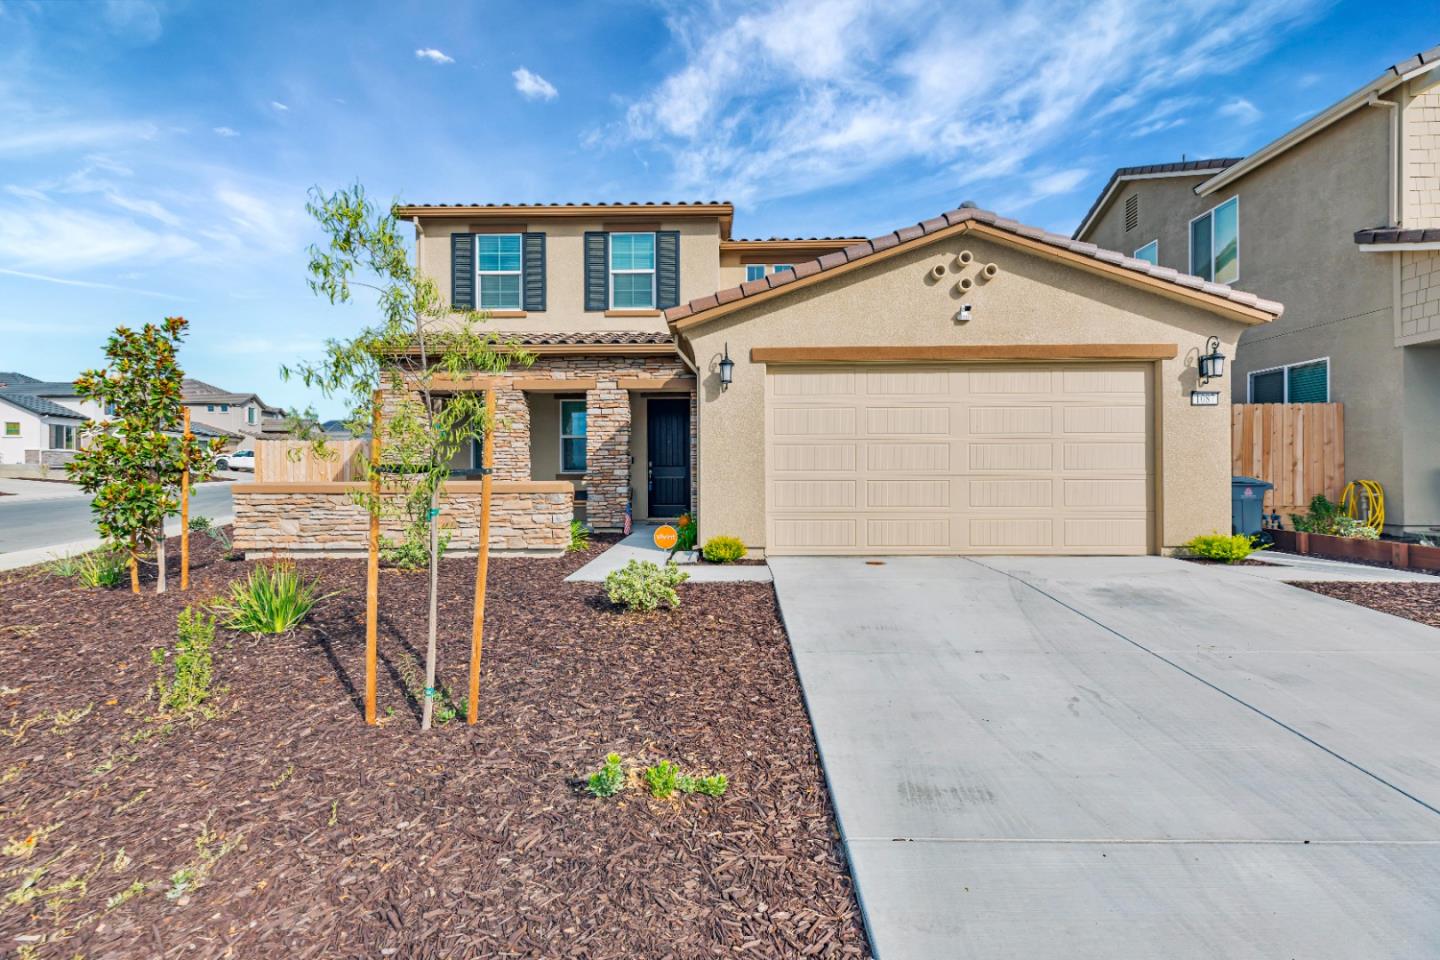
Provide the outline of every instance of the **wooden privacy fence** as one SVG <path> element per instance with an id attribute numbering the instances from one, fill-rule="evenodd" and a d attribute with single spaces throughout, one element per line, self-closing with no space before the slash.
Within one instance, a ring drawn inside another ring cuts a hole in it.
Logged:
<path id="1" fill-rule="evenodd" d="M 1304 513 L 1316 493 L 1337 502 L 1345 480 L 1344 428 L 1343 403 L 1318 404 L 1233 404 L 1232 409 L 1232 475 L 1253 476 L 1274 484 L 1274 490 L 1266 494 L 1264 510 L 1279 513 L 1288 524 L 1287 512 Z"/>
<path id="2" fill-rule="evenodd" d="M 299 441 L 255 441 L 255 483 L 266 483 L 356 481 L 363 479 L 362 463 L 368 456 L 368 441 L 350 439 L 346 440 L 330 440 L 325 443 L 323 456 L 311 443 Z"/>

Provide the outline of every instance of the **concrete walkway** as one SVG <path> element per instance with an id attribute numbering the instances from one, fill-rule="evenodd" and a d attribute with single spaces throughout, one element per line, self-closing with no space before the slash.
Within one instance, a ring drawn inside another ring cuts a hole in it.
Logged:
<path id="1" fill-rule="evenodd" d="M 1440 582 L 1440 578 L 1418 571 L 1396 569 L 1352 563 L 1319 557 L 1276 553 L 1265 551 L 1255 555 L 1255 559 L 1267 565 L 1236 565 L 1218 568 L 1240 575 L 1280 581 L 1337 581 L 1350 582 L 1373 581 L 1406 582 Z"/>
<path id="2" fill-rule="evenodd" d="M 891 558 L 881 567 L 850 558 L 775 558 L 771 569 L 870 935 L 880 960 L 946 958 L 1108 960 L 1212 960 L 1217 957 L 1396 958 L 1440 955 L 1440 671 L 1440 631 L 1231 569 L 1149 558 Z"/>
<path id="3" fill-rule="evenodd" d="M 663 566 L 670 555 L 656 546 L 652 535 L 659 525 L 647 524 L 635 527 L 630 535 L 567 577 L 568 582 L 602 582 L 609 573 L 622 568 L 631 560 L 649 561 Z M 725 565 L 690 563 L 681 566 L 690 576 L 690 582 L 768 582 L 772 579 L 769 567 L 758 565 Z"/>

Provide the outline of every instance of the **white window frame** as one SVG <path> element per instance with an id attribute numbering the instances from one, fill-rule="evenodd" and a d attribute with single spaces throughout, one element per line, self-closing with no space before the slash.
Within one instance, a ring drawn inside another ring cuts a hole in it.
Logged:
<path id="1" fill-rule="evenodd" d="M 1289 381 L 1288 372 L 1291 368 L 1308 366 L 1323 362 L 1325 366 L 1325 386 L 1326 402 L 1332 402 L 1331 373 L 1331 359 L 1328 355 L 1302 361 L 1249 371 L 1247 375 L 1247 402 L 1254 403 L 1253 381 L 1256 376 L 1278 371 L 1282 371 L 1282 403 L 1289 403 Z"/>
<path id="2" fill-rule="evenodd" d="M 654 310 L 658 299 L 657 285 L 658 263 L 658 237 L 654 231 L 610 232 L 607 244 L 610 310 Z M 652 268 L 648 270 L 627 269 L 617 270 L 614 265 L 615 238 L 621 236 L 649 236 L 652 240 Z M 633 306 L 617 307 L 615 303 L 616 285 L 613 278 L 618 274 L 629 274 L 650 274 L 650 307 L 637 307 Z"/>
<path id="3" fill-rule="evenodd" d="M 47 441 L 49 445 L 46 449 L 73 451 L 78 449 L 78 430 L 72 425 L 49 423 L 47 427 Z M 63 435 L 69 446 L 54 446 L 55 434 L 56 429 L 67 431 Z"/>
<path id="4" fill-rule="evenodd" d="M 1237 193 L 1193 218 L 1187 223 L 1187 267 L 1193 275 L 1193 224 L 1206 216 L 1210 216 L 1210 277 L 1208 282 L 1223 283 L 1215 279 L 1215 258 L 1217 253 L 1215 239 L 1215 212 L 1221 207 L 1233 201 L 1235 205 L 1236 215 L 1236 275 L 1232 280 L 1222 281 L 1226 285 L 1232 285 L 1239 282 L 1241 278 L 1240 200 Z"/>
<path id="5" fill-rule="evenodd" d="M 753 282 L 754 280 L 761 279 L 765 276 L 767 265 L 763 264 L 746 264 L 746 282 Z M 758 267 L 759 276 L 751 277 L 750 272 Z"/>
<path id="6" fill-rule="evenodd" d="M 1148 259 L 1140 256 L 1141 252 L 1151 247 L 1155 247 L 1155 259 L 1151 262 L 1158 267 L 1159 263 L 1158 249 L 1158 238 L 1150 241 L 1133 250 L 1132 257 L 1136 259 Z"/>
<path id="7" fill-rule="evenodd" d="M 472 253 L 476 267 L 474 301 L 477 310 L 523 310 L 524 302 L 524 283 L 523 279 L 524 259 L 524 238 L 522 233 L 475 234 L 474 247 Z M 512 271 L 506 270 L 489 271 L 480 269 L 480 255 L 479 246 L 481 237 L 514 237 L 519 241 L 520 268 Z M 515 276 L 519 278 L 517 285 L 517 299 L 514 306 L 481 307 L 483 301 L 482 286 L 484 276 Z"/>
<path id="8" fill-rule="evenodd" d="M 22 436 L 22 426 L 20 421 L 4 421 L 4 431 L 3 436 L 13 438 Z M 14 431 L 9 430 L 13 425 Z"/>
<path id="9" fill-rule="evenodd" d="M 588 472 L 588 444 L 587 442 L 586 464 L 581 470 L 568 469 L 565 462 L 565 441 L 570 440 L 585 440 L 588 435 L 588 403 L 585 398 L 559 398 L 557 404 L 559 419 L 559 465 L 561 474 L 575 474 Z M 565 404 L 578 404 L 586 408 L 586 434 L 566 434 L 565 429 L 566 423 Z"/>

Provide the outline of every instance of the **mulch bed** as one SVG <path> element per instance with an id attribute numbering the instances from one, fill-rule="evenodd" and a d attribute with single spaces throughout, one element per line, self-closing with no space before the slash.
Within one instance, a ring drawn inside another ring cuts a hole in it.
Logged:
<path id="1" fill-rule="evenodd" d="M 1440 627 L 1440 583 L 1410 582 L 1330 582 L 1296 581 L 1291 585 L 1432 626 Z"/>
<path id="2" fill-rule="evenodd" d="M 200 536 L 189 595 L 86 590 L 36 569 L 0 576 L 0 733 L 0 956 L 31 948 L 38 957 L 512 958 L 865 957 L 868 951 L 785 637 L 769 584 L 684 584 L 681 610 L 642 617 L 611 610 L 597 584 L 565 584 L 562 577 L 595 555 L 493 560 L 479 725 L 454 722 L 423 735 L 402 672 L 423 673 L 425 577 L 382 573 L 380 727 L 363 724 L 364 565 L 356 560 L 301 563 L 331 596 L 293 636 L 257 639 L 219 631 L 215 659 L 218 716 L 163 730 L 153 719 L 151 649 L 174 641 L 177 613 L 187 604 L 216 596 L 253 565 L 224 559 L 217 545 Z M 726 796 L 656 801 L 636 785 L 611 801 L 590 798 L 579 783 L 612 750 L 644 764 L 668 757 L 689 769 L 729 774 Z M 441 564 L 441 684 L 465 691 L 473 560 Z"/>

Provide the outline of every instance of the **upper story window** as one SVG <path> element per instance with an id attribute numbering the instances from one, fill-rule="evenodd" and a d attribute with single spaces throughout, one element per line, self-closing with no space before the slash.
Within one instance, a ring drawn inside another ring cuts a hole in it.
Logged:
<path id="1" fill-rule="evenodd" d="M 793 270 L 793 264 L 775 264 L 771 265 L 761 264 L 751 264 L 746 266 L 746 282 L 764 278 L 767 272 L 774 273 L 786 270 Z"/>
<path id="2" fill-rule="evenodd" d="M 1159 265 L 1158 256 L 1158 240 L 1153 240 L 1135 250 L 1133 254 L 1134 258 L 1147 261 L 1153 265 Z"/>
<path id="3" fill-rule="evenodd" d="M 206 404 L 207 412 L 215 412 L 215 404 Z"/>
<path id="4" fill-rule="evenodd" d="M 247 406 L 246 411 L 246 415 L 247 423 L 254 424 L 257 422 L 257 409 L 253 406 Z"/>
<path id="5" fill-rule="evenodd" d="M 1233 197 L 1190 222 L 1190 273 L 1218 283 L 1232 284 L 1239 280 L 1239 250 L 1238 197 Z"/>
<path id="6" fill-rule="evenodd" d="M 1251 372 L 1249 376 L 1249 403 L 1329 403 L 1329 370 L 1328 357 L 1314 360 Z"/>
<path id="7" fill-rule="evenodd" d="M 654 309 L 656 302 L 656 235 L 652 233 L 611 233 L 610 240 L 611 308 L 616 309 Z"/>
<path id="8" fill-rule="evenodd" d="M 229 404 L 225 404 L 221 403 L 220 408 L 221 412 L 229 412 Z"/>
<path id="9" fill-rule="evenodd" d="M 521 234 L 511 234 L 478 234 L 476 238 L 477 284 L 479 289 L 478 308 L 482 310 L 521 310 L 522 261 Z"/>

